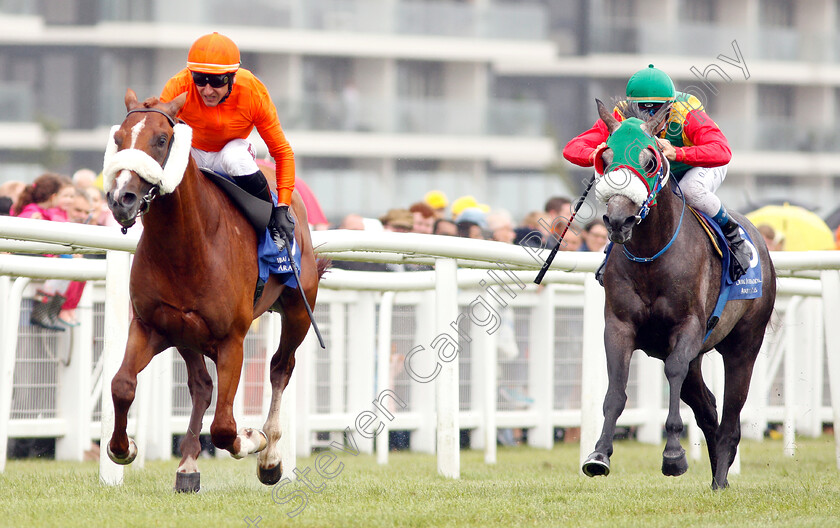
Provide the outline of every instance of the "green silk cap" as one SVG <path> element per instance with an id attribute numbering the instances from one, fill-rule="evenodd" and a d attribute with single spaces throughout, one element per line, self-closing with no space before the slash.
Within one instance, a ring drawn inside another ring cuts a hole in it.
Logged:
<path id="1" fill-rule="evenodd" d="M 628 100 L 640 103 L 661 103 L 674 101 L 676 96 L 676 92 L 673 81 L 666 73 L 650 64 L 648 68 L 642 69 L 631 76 L 626 85 L 626 96 Z"/>

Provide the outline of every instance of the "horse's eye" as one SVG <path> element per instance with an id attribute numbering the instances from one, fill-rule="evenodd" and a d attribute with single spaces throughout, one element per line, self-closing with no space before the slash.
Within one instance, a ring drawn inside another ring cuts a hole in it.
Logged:
<path id="1" fill-rule="evenodd" d="M 162 147 L 166 146 L 167 142 L 168 139 L 166 135 L 162 135 L 158 137 L 157 145 L 158 147 Z"/>
<path id="2" fill-rule="evenodd" d="M 657 167 L 657 162 L 656 157 L 646 152 L 642 152 L 641 161 L 644 167 L 645 172 L 649 174 L 655 171 Z"/>

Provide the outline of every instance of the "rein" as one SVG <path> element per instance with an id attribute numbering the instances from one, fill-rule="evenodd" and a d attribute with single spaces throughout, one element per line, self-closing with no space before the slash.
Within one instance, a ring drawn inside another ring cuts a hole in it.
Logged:
<path id="1" fill-rule="evenodd" d="M 686 204 L 684 193 L 680 189 L 678 180 L 673 179 L 682 201 L 682 208 L 678 225 L 671 239 L 664 248 L 651 257 L 636 257 L 624 246 L 622 246 L 626 257 L 633 262 L 642 263 L 648 263 L 653 261 L 665 253 L 671 246 L 676 239 L 680 231 L 684 215 Z M 637 217 L 637 224 L 646 217 L 649 212 L 650 203 L 661 189 L 662 175 L 661 169 L 656 184 L 642 206 Z"/>

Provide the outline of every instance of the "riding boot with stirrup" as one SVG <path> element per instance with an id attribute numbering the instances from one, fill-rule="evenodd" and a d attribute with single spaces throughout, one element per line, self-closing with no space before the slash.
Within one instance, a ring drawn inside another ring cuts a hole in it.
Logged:
<path id="1" fill-rule="evenodd" d="M 249 175 L 234 177 L 234 182 L 241 188 L 256 197 L 273 204 L 270 190 L 266 179 L 262 171 L 258 171 Z M 284 242 L 275 221 L 276 211 L 276 207 L 268 226 L 269 233 L 280 251 L 286 246 Z"/>
<path id="2" fill-rule="evenodd" d="M 50 330 L 61 331 L 65 331 L 65 328 L 58 323 L 58 316 L 66 298 L 58 293 L 50 294 L 43 292 L 39 292 L 42 298 L 34 301 L 30 317 L 30 324 L 36 326 Z"/>
<path id="3" fill-rule="evenodd" d="M 729 218 L 727 222 L 721 226 L 723 233 L 726 238 L 731 251 L 730 266 L 730 275 L 733 281 L 737 281 L 749 269 L 752 256 L 752 251 L 740 233 L 740 227 L 738 223 Z"/>

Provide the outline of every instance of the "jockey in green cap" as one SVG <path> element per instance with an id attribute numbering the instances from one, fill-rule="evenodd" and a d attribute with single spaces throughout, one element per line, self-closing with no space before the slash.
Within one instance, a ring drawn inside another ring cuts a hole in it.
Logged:
<path id="1" fill-rule="evenodd" d="M 663 105 L 670 104 L 670 110 L 667 118 L 656 132 L 656 141 L 663 154 L 670 162 L 670 170 L 679 183 L 689 205 L 705 213 L 720 225 L 732 252 L 730 274 L 734 281 L 744 274 L 749 267 L 752 254 L 750 247 L 740 234 L 740 226 L 730 216 L 719 198 L 714 194 L 725 178 L 731 154 L 727 139 L 718 127 L 705 112 L 702 103 L 692 95 L 676 91 L 673 82 L 665 72 L 650 65 L 630 76 L 626 88 L 626 100 L 638 104 L 641 110 L 653 116 Z M 574 164 L 584 167 L 593 166 L 595 154 L 606 141 L 609 135 L 607 127 L 599 118 L 591 129 L 572 139 L 563 150 L 564 157 Z M 625 119 L 617 106 L 613 115 L 619 120 Z"/>

